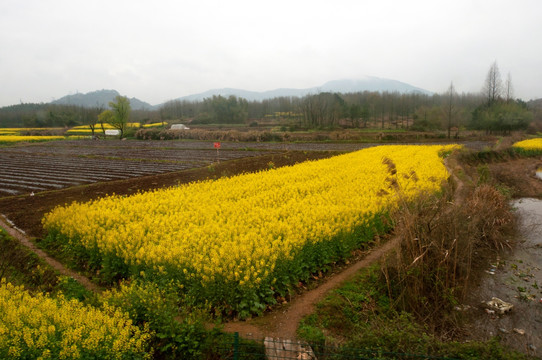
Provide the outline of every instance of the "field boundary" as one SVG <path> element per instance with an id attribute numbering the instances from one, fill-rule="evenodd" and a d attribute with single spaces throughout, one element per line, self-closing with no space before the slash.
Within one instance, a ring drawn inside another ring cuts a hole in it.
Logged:
<path id="1" fill-rule="evenodd" d="M 9 219 L 0 213 L 0 227 L 4 229 L 7 233 L 18 241 L 22 245 L 34 253 L 62 275 L 72 277 L 88 290 L 95 293 L 101 292 L 102 290 L 99 286 L 95 284 L 88 278 L 66 267 L 61 263 L 47 254 L 46 252 L 38 248 L 32 240 L 17 228 L 9 223 Z"/>
<path id="2" fill-rule="evenodd" d="M 344 270 L 326 278 L 325 282 L 321 284 L 316 288 L 306 292 L 296 297 L 292 298 L 291 303 L 284 309 L 278 308 L 273 311 L 251 321 L 233 321 L 224 324 L 224 331 L 230 333 L 239 333 L 241 337 L 271 337 L 285 339 L 297 339 L 296 333 L 299 323 L 303 317 L 311 314 L 314 310 L 317 303 L 330 291 L 338 287 L 349 279 L 362 269 L 369 267 L 397 246 L 400 242 L 400 237 L 393 237 L 383 243 L 367 251 L 365 256 Z"/>

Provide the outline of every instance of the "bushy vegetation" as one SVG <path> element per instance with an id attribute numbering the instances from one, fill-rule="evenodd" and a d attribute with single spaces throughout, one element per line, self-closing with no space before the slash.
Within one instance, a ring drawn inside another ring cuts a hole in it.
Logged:
<path id="1" fill-rule="evenodd" d="M 318 304 L 316 312 L 303 320 L 298 330 L 298 335 L 312 345 L 315 352 L 337 359 L 350 358 L 390 359 L 418 357 L 439 357 L 463 359 L 485 359 L 490 360 L 503 359 L 530 359 L 530 357 L 507 349 L 495 338 L 487 342 L 472 341 L 463 342 L 444 339 L 434 333 L 429 326 L 420 321 L 416 315 L 397 306 L 394 298 L 389 295 L 388 282 L 381 266 L 377 265 L 362 271 L 353 279 L 334 291 Z"/>

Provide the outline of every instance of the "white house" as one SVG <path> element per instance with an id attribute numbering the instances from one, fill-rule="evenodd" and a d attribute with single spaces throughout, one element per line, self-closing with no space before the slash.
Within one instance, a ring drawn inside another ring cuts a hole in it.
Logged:
<path id="1" fill-rule="evenodd" d="M 189 130 L 189 128 L 183 124 L 173 124 L 170 129 L 173 130 Z"/>
<path id="2" fill-rule="evenodd" d="M 105 135 L 108 136 L 119 136 L 120 134 L 120 130 L 116 129 L 106 129 L 105 131 Z"/>

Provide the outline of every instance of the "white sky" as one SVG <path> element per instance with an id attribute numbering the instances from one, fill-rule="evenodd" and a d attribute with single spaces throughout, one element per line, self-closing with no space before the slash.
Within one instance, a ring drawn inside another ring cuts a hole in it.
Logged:
<path id="1" fill-rule="evenodd" d="M 155 104 L 182 96 L 217 88 L 229 87 L 257 91 L 272 90 L 278 88 L 306 88 L 320 85 L 331 80 L 360 78 L 367 75 L 398 80 L 435 92 L 444 92 L 452 80 L 458 92 L 475 92 L 481 89 L 490 66 L 496 60 L 504 80 L 510 72 L 516 96 L 527 100 L 542 97 L 542 0 L 454 0 L 450 1 L 424 0 L 395 1 L 389 0 L 272 0 L 186 0 L 0 0 L 0 106 L 29 102 L 48 102 L 68 94 L 105 89 L 117 89 L 121 94 Z"/>

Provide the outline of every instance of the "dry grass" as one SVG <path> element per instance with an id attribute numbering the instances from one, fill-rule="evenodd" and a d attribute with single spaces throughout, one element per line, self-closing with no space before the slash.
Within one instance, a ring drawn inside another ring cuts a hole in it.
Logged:
<path id="1" fill-rule="evenodd" d="M 390 298 L 397 309 L 408 311 L 431 329 L 446 336 L 458 329 L 458 318 L 452 309 L 463 300 L 474 282 L 473 269 L 482 265 L 489 254 L 510 246 L 507 240 L 513 229 L 515 224 L 507 199 L 493 187 L 486 184 L 464 189 L 461 197 L 454 193 L 454 184 L 444 185 L 443 193 L 436 195 L 421 195 L 416 201 L 403 203 L 402 207 L 393 215 L 395 222 L 395 234 L 401 238 L 400 248 L 382 264 L 382 273 L 387 285 Z M 390 190 L 396 191 L 400 198 L 400 190 L 395 187 L 393 166 L 385 161 L 388 166 L 390 177 Z"/>

